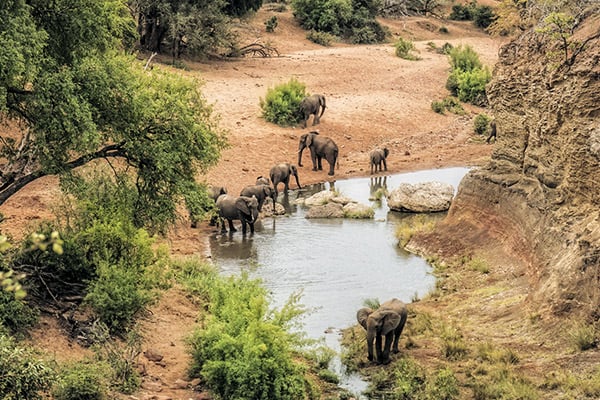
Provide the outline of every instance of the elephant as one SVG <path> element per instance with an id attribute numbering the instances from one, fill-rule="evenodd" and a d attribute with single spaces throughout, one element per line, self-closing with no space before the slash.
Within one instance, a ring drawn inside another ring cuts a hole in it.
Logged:
<path id="1" fill-rule="evenodd" d="M 289 184 L 290 176 L 294 176 L 297 184 L 298 188 L 302 188 L 299 182 L 297 166 L 289 163 L 281 163 L 274 166 L 270 169 L 270 178 L 273 184 L 276 199 L 278 192 L 278 187 L 279 183 L 284 183 L 284 194 L 289 190 Z"/>
<path id="2" fill-rule="evenodd" d="M 255 185 L 270 185 L 271 183 L 270 179 L 261 175 L 262 176 L 258 176 L 256 180 Z"/>
<path id="3" fill-rule="evenodd" d="M 356 316 L 359 323 L 367 332 L 366 336 L 368 349 L 368 357 L 369 361 L 373 361 L 373 342 L 375 339 L 377 363 L 382 364 L 388 364 L 390 361 L 390 347 L 394 353 L 399 353 L 398 346 L 399 338 L 407 319 L 407 309 L 405 304 L 399 300 L 395 298 L 381 304 L 377 311 L 367 307 L 359 309 Z M 382 351 L 382 335 L 385 336 L 385 345 Z"/>
<path id="4" fill-rule="evenodd" d="M 329 137 L 321 136 L 315 130 L 301 136 L 299 141 L 298 158 L 298 166 L 302 167 L 301 159 L 304 148 L 309 148 L 313 165 L 313 171 L 322 170 L 322 158 L 325 158 L 328 162 L 330 166 L 328 175 L 334 175 L 334 170 L 338 156 L 338 147 L 334 141 Z"/>
<path id="5" fill-rule="evenodd" d="M 493 138 L 495 143 L 497 135 L 496 125 L 496 121 L 494 119 L 490 122 L 489 127 L 490 125 L 490 133 L 485 142 L 489 144 L 492 138 Z"/>
<path id="6" fill-rule="evenodd" d="M 228 220 L 230 233 L 237 231 L 233 225 L 233 220 L 240 220 L 242 224 L 242 231 L 245 235 L 247 230 L 247 225 L 249 225 L 251 233 L 254 233 L 254 224 L 258 217 L 258 199 L 254 196 L 250 197 L 242 196 L 237 197 L 229 194 L 224 194 L 219 196 L 216 202 L 216 207 L 217 205 L 221 227 L 221 233 L 227 233 L 224 222 L 224 218 Z"/>
<path id="7" fill-rule="evenodd" d="M 381 149 L 375 149 L 369 153 L 370 163 L 370 173 L 373 174 L 375 170 L 375 172 L 382 172 L 382 164 L 385 171 L 387 171 L 387 164 L 386 160 L 389 153 L 389 151 L 386 147 Z"/>
<path id="8" fill-rule="evenodd" d="M 303 119 L 303 128 L 306 128 L 308 119 L 309 119 L 311 114 L 314 114 L 313 126 L 320 123 L 320 119 L 324 112 L 326 107 L 326 101 L 324 95 L 315 94 L 308 96 L 304 97 L 300 104 L 300 115 Z"/>
<path id="9" fill-rule="evenodd" d="M 257 184 L 255 185 L 251 185 L 244 187 L 240 193 L 240 196 L 244 196 L 249 197 L 255 196 L 258 201 L 258 212 L 262 211 L 262 207 L 264 203 L 267 198 L 271 198 L 273 201 L 273 212 L 275 212 L 276 191 L 270 186 L 263 184 Z"/>

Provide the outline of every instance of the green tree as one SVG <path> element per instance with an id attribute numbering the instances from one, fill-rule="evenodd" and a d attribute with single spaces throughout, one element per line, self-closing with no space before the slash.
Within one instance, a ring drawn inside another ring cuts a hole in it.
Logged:
<path id="1" fill-rule="evenodd" d="M 134 33 L 134 24 L 123 1 L 58 0 L 50 2 L 39 0 L 9 0 L 0 10 L 0 40 L 3 44 L 3 51 L 0 55 L 0 117 L 15 129 L 0 137 L 0 155 L 6 161 L 0 167 L 0 205 L 30 182 L 47 175 L 55 174 L 63 178 L 76 173 L 74 169 L 95 160 L 102 160 L 109 165 L 113 174 L 133 177 L 137 196 L 135 207 L 136 225 L 161 229 L 176 218 L 176 204 L 196 188 L 194 177 L 198 172 L 215 163 L 225 143 L 224 134 L 218 130 L 210 109 L 199 90 L 199 82 L 162 71 L 158 68 L 146 72 L 132 57 L 125 54 L 123 45 Z"/>
<path id="2" fill-rule="evenodd" d="M 216 51 L 221 47 L 229 48 L 233 46 L 234 38 L 229 29 L 230 18 L 227 14 L 227 10 L 233 15 L 243 15 L 247 12 L 258 9 L 263 2 L 259 0 L 252 1 L 203 0 L 129 0 L 129 5 L 138 23 L 139 43 L 143 49 L 155 52 L 163 52 L 168 48 L 175 59 L 185 51 L 192 55 L 204 55 L 212 51 Z"/>

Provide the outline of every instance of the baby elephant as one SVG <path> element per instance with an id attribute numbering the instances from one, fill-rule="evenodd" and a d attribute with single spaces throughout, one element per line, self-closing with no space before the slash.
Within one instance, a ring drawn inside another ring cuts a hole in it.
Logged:
<path id="1" fill-rule="evenodd" d="M 384 170 L 387 171 L 387 164 L 386 159 L 389 154 L 389 150 L 386 148 L 381 149 L 375 149 L 369 153 L 370 163 L 371 175 L 378 170 L 382 172 L 382 165 L 383 163 Z"/>
<path id="2" fill-rule="evenodd" d="M 399 300 L 395 298 L 381 304 L 377 310 L 365 307 L 357 311 L 357 319 L 360 324 L 367 332 L 368 360 L 373 362 L 373 342 L 375 339 L 376 353 L 377 357 L 376 362 L 379 364 L 388 364 L 390 361 L 390 347 L 395 354 L 399 352 L 398 346 L 399 338 L 407 319 L 407 309 L 405 304 Z M 382 336 L 385 336 L 385 344 L 382 350 Z"/>

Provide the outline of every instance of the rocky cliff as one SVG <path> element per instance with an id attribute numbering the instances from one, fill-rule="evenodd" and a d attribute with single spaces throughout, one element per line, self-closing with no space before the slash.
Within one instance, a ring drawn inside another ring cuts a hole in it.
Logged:
<path id="1" fill-rule="evenodd" d="M 447 217 L 436 232 L 415 237 L 410 245 L 417 251 L 445 256 L 456 255 L 466 251 L 501 252 L 513 267 L 506 269 L 506 273 L 523 273 L 529 278 L 528 301 L 538 312 L 558 314 L 566 312 L 576 312 L 599 318 L 600 298 L 600 61 L 600 15 L 590 12 L 569 39 L 573 45 L 565 54 L 563 43 L 532 30 L 501 48 L 491 84 L 487 88 L 492 113 L 497 121 L 497 140 L 491 160 L 487 166 L 470 172 L 461 183 L 456 197 Z"/>

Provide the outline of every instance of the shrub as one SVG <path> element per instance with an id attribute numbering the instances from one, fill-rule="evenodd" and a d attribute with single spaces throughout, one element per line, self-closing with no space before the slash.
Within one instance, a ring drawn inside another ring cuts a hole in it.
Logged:
<path id="1" fill-rule="evenodd" d="M 458 99 L 454 97 L 450 96 L 441 101 L 436 101 L 432 102 L 431 106 L 433 111 L 437 113 L 444 114 L 446 110 L 458 115 L 464 115 L 465 111 L 462 105 Z"/>
<path id="2" fill-rule="evenodd" d="M 485 87 L 491 79 L 491 74 L 488 68 L 482 69 L 475 69 L 471 71 L 463 72 L 458 75 L 458 81 L 457 96 L 461 101 L 466 102 L 483 107 L 488 104 Z"/>
<path id="3" fill-rule="evenodd" d="M 580 351 L 584 351 L 596 347 L 597 343 L 596 338 L 596 331 L 593 325 L 588 324 L 584 323 L 578 323 L 573 326 L 568 332 L 568 337 L 571 344 L 574 349 Z"/>
<path id="4" fill-rule="evenodd" d="M 41 359 L 41 355 L 30 347 L 19 347 L 14 340 L 6 335 L 0 332 L 0 398 L 7 400 L 35 400 L 42 399 L 42 392 L 50 388 L 55 376 L 53 370 Z"/>
<path id="5" fill-rule="evenodd" d="M 111 264 L 105 261 L 101 261 L 98 268 L 98 278 L 90 285 L 88 294 L 85 298 L 85 302 L 90 305 L 101 321 L 107 325 L 111 332 L 116 333 L 122 332 L 131 325 L 137 315 L 147 306 L 152 303 L 155 297 L 151 290 L 153 286 L 147 279 L 143 272 L 129 267 L 123 262 L 116 264 Z"/>
<path id="6" fill-rule="evenodd" d="M 274 31 L 278 24 L 278 20 L 276 16 L 272 16 L 271 18 L 264 22 L 266 29 L 267 32 L 274 32 Z"/>
<path id="7" fill-rule="evenodd" d="M 474 132 L 478 135 L 484 135 L 488 130 L 489 124 L 491 120 L 491 119 L 487 114 L 483 113 L 481 113 L 476 116 L 474 120 Z"/>
<path id="8" fill-rule="evenodd" d="M 474 10 L 473 4 L 465 5 L 460 4 L 456 4 L 452 6 L 452 10 L 449 16 L 449 20 L 456 20 L 460 21 L 471 20 L 473 19 L 473 8 Z"/>
<path id="9" fill-rule="evenodd" d="M 416 49 L 412 41 L 403 39 L 404 38 L 399 38 L 394 45 L 395 49 L 395 55 L 403 59 L 410 60 L 418 60 L 418 57 L 410 53 Z"/>
<path id="10" fill-rule="evenodd" d="M 450 368 L 441 368 L 436 373 L 432 379 L 428 379 L 425 390 L 427 399 L 444 400 L 451 400 L 459 397 L 458 381 L 453 372 Z"/>
<path id="11" fill-rule="evenodd" d="M 312 30 L 307 34 L 306 38 L 311 41 L 317 44 L 328 47 L 336 39 L 336 36 L 326 32 L 320 32 L 313 30 Z"/>
<path id="12" fill-rule="evenodd" d="M 269 398 L 286 399 L 304 398 L 308 389 L 304 376 L 305 368 L 296 361 L 294 354 L 303 343 L 298 336 L 288 332 L 294 320 L 304 312 L 297 304 L 299 296 L 293 296 L 279 312 L 269 311 L 266 291 L 257 280 L 249 280 L 245 273 L 241 277 L 215 278 L 210 289 L 210 296 L 209 316 L 202 327 L 195 331 L 190 340 L 193 361 L 191 371 L 192 376 L 201 376 L 208 387 L 220 398 L 253 399 L 265 399 Z"/>
<path id="13" fill-rule="evenodd" d="M 269 122 L 282 126 L 291 126 L 297 124 L 301 119 L 299 111 L 299 105 L 303 98 L 307 95 L 305 85 L 301 83 L 294 78 L 288 82 L 268 89 L 267 93 L 264 99 L 260 98 L 260 106 L 263 112 L 263 117 Z"/>
<path id="14" fill-rule="evenodd" d="M 488 6 L 481 6 L 476 8 L 475 9 L 473 15 L 473 19 L 475 26 L 479 27 L 484 29 L 490 26 L 492 22 L 497 18 L 492 8 Z"/>
<path id="15" fill-rule="evenodd" d="M 37 310 L 27 305 L 27 303 L 22 300 L 15 299 L 13 293 L 0 290 L 0 326 L 6 328 L 12 335 L 20 335 L 25 333 L 29 327 L 33 326 L 37 322 L 39 314 Z"/>
<path id="16" fill-rule="evenodd" d="M 59 376 L 58 382 L 53 389 L 53 395 L 56 400 L 100 400 L 105 399 L 109 391 L 110 373 L 110 369 L 107 364 L 88 361 L 80 361 L 68 365 L 64 367 Z"/>
<path id="17" fill-rule="evenodd" d="M 453 47 L 449 52 L 451 68 L 454 70 L 458 70 L 462 72 L 466 71 L 470 71 L 474 69 L 481 69 L 482 65 L 476 52 L 468 45 L 464 46 Z"/>

